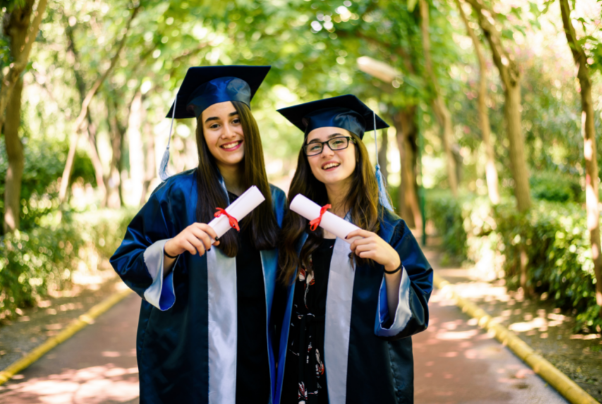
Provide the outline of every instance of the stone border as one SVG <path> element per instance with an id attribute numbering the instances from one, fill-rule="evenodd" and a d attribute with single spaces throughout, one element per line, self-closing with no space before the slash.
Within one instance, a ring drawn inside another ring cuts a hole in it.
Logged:
<path id="1" fill-rule="evenodd" d="M 0 372 L 0 385 L 4 384 L 14 376 L 35 362 L 53 348 L 67 340 L 88 325 L 94 323 L 94 319 L 102 314 L 129 295 L 132 291 L 129 288 L 122 291 L 117 292 L 112 295 L 93 307 L 86 313 L 81 315 L 57 335 L 47 340 L 43 343 L 29 352 L 22 358 L 13 363 Z"/>
<path id="2" fill-rule="evenodd" d="M 502 325 L 495 322 L 493 318 L 482 309 L 473 303 L 462 297 L 454 291 L 451 283 L 434 273 L 434 284 L 439 289 L 448 297 L 452 299 L 461 310 L 477 320 L 479 326 L 494 334 L 497 340 L 512 350 L 515 354 L 529 366 L 543 379 L 553 387 L 572 404 L 600 404 L 596 400 L 580 387 L 576 383 L 536 352 L 515 334 Z"/>

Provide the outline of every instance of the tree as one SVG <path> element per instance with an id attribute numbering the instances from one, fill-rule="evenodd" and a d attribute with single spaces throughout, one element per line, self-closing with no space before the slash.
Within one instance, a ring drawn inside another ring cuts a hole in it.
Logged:
<path id="1" fill-rule="evenodd" d="M 8 72 L 4 75 L 0 70 L 1 79 L 0 102 L 0 128 L 4 133 L 9 165 L 6 176 L 5 195 L 4 232 L 11 232 L 19 228 L 21 184 L 25 161 L 22 141 L 19 137 L 19 131 L 21 115 L 21 96 L 23 88 L 22 74 L 28 62 L 33 43 L 39 31 L 39 27 L 47 4 L 47 0 L 39 0 L 32 20 L 31 16 L 34 8 L 35 0 L 26 0 L 23 5 L 14 5 L 12 10 L 6 12 L 3 22 L 3 31 L 10 41 L 10 55 L 12 60 L 8 67 Z"/>
<path id="2" fill-rule="evenodd" d="M 76 150 L 80 134 L 86 127 L 86 123 L 89 112 L 89 107 L 93 98 L 103 83 L 111 73 L 119 59 L 120 54 L 124 46 L 132 23 L 141 8 L 141 1 L 133 7 L 121 38 L 115 45 L 115 51 L 110 60 L 109 67 L 101 74 L 87 93 L 82 103 L 81 110 L 74 124 L 75 132 L 72 137 L 65 167 L 61 180 L 59 194 L 59 199 L 62 203 L 65 200 Z"/>
<path id="3" fill-rule="evenodd" d="M 446 162 L 448 181 L 452 194 L 457 197 L 458 180 L 456 166 L 456 161 L 452 150 L 453 134 L 453 125 L 450 113 L 445 103 L 438 80 L 433 67 L 433 63 L 431 57 L 431 49 L 429 27 L 429 6 L 426 0 L 419 0 L 419 5 L 421 20 L 421 28 L 426 77 L 432 94 L 432 104 L 435 115 L 441 128 L 444 150 L 446 158 Z"/>
<path id="4" fill-rule="evenodd" d="M 510 149 L 509 151 L 512 175 L 514 182 L 514 191 L 517 202 L 517 207 L 520 212 L 527 212 L 531 206 L 531 199 L 528 170 L 525 157 L 525 143 L 522 131 L 521 110 L 521 74 L 516 62 L 514 55 L 503 46 L 500 30 L 496 25 L 495 13 L 483 4 L 482 0 L 464 0 L 471 5 L 477 16 L 479 24 L 490 46 L 494 63 L 498 69 L 504 90 L 504 117 Z"/>
<path id="5" fill-rule="evenodd" d="M 492 204 L 497 205 L 500 201 L 500 197 L 498 187 L 498 175 L 495 163 L 495 158 L 493 144 L 491 140 L 491 129 L 489 121 L 487 102 L 487 65 L 482 51 L 480 42 L 471 26 L 459 0 L 455 0 L 458 9 L 462 20 L 466 28 L 466 30 L 472 41 L 475 53 L 477 57 L 479 68 L 478 91 L 478 107 L 479 123 L 486 155 L 486 179 L 489 197 Z"/>
<path id="6" fill-rule="evenodd" d="M 577 68 L 577 75 L 580 85 L 582 116 L 582 132 L 584 144 L 585 172 L 586 202 L 588 228 L 590 235 L 590 241 L 596 279 L 596 297 L 597 303 L 600 307 L 600 317 L 602 317 L 602 263 L 599 204 L 598 195 L 598 184 L 599 180 L 597 162 L 594 104 L 592 97 L 592 86 L 587 59 L 581 40 L 578 39 L 570 16 L 571 10 L 567 0 L 559 0 L 560 8 L 565 34 Z"/>

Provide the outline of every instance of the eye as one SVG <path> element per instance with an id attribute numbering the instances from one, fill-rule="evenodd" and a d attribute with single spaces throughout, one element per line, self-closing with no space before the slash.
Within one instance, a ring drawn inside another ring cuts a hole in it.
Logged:
<path id="1" fill-rule="evenodd" d="M 344 145 L 345 141 L 343 138 L 336 138 L 332 140 L 331 143 L 334 147 L 340 147 Z"/>
<path id="2" fill-rule="evenodd" d="M 308 151 L 312 152 L 316 152 L 320 150 L 321 148 L 321 144 L 319 143 L 313 143 L 309 145 L 308 146 Z"/>
<path id="3" fill-rule="evenodd" d="M 237 124 L 241 123 L 240 122 L 240 118 L 236 118 L 234 119 L 233 119 L 232 123 Z"/>
<path id="4" fill-rule="evenodd" d="M 219 124 L 215 123 L 211 125 L 210 124 L 209 129 L 217 129 L 219 126 Z"/>

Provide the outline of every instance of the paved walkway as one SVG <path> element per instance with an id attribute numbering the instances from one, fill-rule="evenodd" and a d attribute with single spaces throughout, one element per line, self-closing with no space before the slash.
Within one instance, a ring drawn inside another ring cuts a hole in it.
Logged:
<path id="1" fill-rule="evenodd" d="M 429 329 L 414 338 L 415 364 L 415 404 L 513 404 L 542 403 L 549 404 L 566 403 L 563 399 L 540 379 L 525 365 L 495 340 L 482 331 L 454 305 L 436 291 L 431 300 L 431 320 Z M 63 344 L 56 348 L 17 377 L 0 388 L 0 403 L 14 404 L 29 403 L 60 404 L 138 403 L 138 375 L 135 357 L 135 334 L 140 301 L 136 295 L 131 295 L 99 318 L 96 323 L 88 327 Z"/>
<path id="2" fill-rule="evenodd" d="M 140 302 L 140 298 L 133 294 L 96 319 L 95 323 L 87 327 L 73 337 L 51 351 L 12 380 L 0 387 L 0 404 L 23 404 L 27 403 L 62 404 L 138 403 L 138 372 L 135 354 L 135 338 Z"/>

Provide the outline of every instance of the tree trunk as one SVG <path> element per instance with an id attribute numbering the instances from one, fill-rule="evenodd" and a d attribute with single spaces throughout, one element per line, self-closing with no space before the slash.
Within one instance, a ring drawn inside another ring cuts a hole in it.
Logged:
<path id="1" fill-rule="evenodd" d="M 600 309 L 599 314 L 602 318 L 602 262 L 600 225 L 598 191 L 598 177 L 596 136 L 594 122 L 594 111 L 592 95 L 592 85 L 586 55 L 576 35 L 570 16 L 571 11 L 567 0 L 560 0 L 561 13 L 565 32 L 569 46 L 578 69 L 577 76 L 579 78 L 582 109 L 582 131 L 584 142 L 586 202 L 588 229 L 590 233 L 590 241 L 596 279 L 596 300 Z"/>
<path id="2" fill-rule="evenodd" d="M 2 93 L 0 94 L 2 107 L 0 111 L 0 127 L 3 131 L 5 139 L 5 144 L 8 161 L 8 167 L 5 180 L 4 211 L 3 229 L 5 234 L 19 229 L 20 215 L 20 200 L 22 180 L 25 162 L 23 145 L 19 135 L 21 112 L 21 101 L 23 86 L 23 80 L 21 76 L 24 67 L 12 78 L 11 73 L 15 74 L 15 64 L 24 59 L 27 61 L 31 47 L 25 56 L 27 40 L 32 41 L 36 37 L 28 34 L 33 6 L 35 0 L 27 0 L 22 8 L 15 8 L 12 12 L 4 14 L 3 29 L 5 35 L 10 38 L 10 47 L 11 57 L 16 63 L 11 65 L 10 71 L 2 81 Z M 38 27 L 32 25 L 32 31 L 37 31 Z"/>
<path id="3" fill-rule="evenodd" d="M 117 107 L 114 101 L 109 99 L 106 103 L 107 107 L 107 114 L 109 131 L 112 150 L 112 156 L 110 164 L 109 175 L 107 181 L 108 187 L 106 207 L 114 208 L 118 208 L 122 206 L 123 202 L 123 197 L 121 176 L 122 166 L 122 160 L 123 142 L 125 134 L 125 129 L 121 127 L 117 115 Z"/>
<path id="4" fill-rule="evenodd" d="M 4 124 L 5 114 L 7 106 L 11 98 L 12 92 L 23 71 L 27 65 L 34 41 L 39 31 L 39 27 L 47 5 L 47 0 L 39 0 L 35 11 L 33 20 L 30 23 L 30 18 L 35 0 L 25 0 L 23 8 L 16 8 L 11 12 L 5 14 L 3 24 L 5 35 L 12 38 L 15 34 L 11 33 L 11 30 L 23 30 L 27 33 L 23 41 L 19 45 L 11 44 L 11 54 L 14 60 L 8 67 L 8 71 L 4 75 L 4 69 L 0 70 L 1 83 L 0 90 L 0 129 Z"/>
<path id="5" fill-rule="evenodd" d="M 522 132 L 521 112 L 520 81 L 521 76 L 513 55 L 509 54 L 503 47 L 500 32 L 494 25 L 495 21 L 493 11 L 486 8 L 480 0 L 465 0 L 471 5 L 478 17 L 479 24 L 490 46 L 494 62 L 499 72 L 504 90 L 505 103 L 504 112 L 507 135 L 509 140 L 510 148 L 509 152 L 511 169 L 514 181 L 514 190 L 517 203 L 517 207 L 520 212 L 527 212 L 531 206 L 531 199 L 529 181 L 529 174 L 526 162 L 524 148 L 524 140 Z"/>
<path id="6" fill-rule="evenodd" d="M 458 181 L 457 176 L 456 165 L 452 150 L 453 134 L 453 126 L 451 116 L 442 97 L 438 81 L 434 70 L 430 52 L 429 15 L 428 4 L 426 0 L 419 0 L 419 4 L 421 20 L 421 29 L 423 50 L 424 54 L 426 75 L 433 95 L 433 109 L 442 132 L 442 138 L 446 159 L 446 163 L 448 178 L 448 183 L 453 195 L 457 196 Z"/>
<path id="7" fill-rule="evenodd" d="M 113 70 L 119 58 L 121 52 L 125 44 L 132 22 L 139 11 L 142 3 L 140 2 L 132 11 L 121 38 L 116 44 L 116 49 L 114 54 L 111 58 L 109 67 L 96 81 L 86 95 L 83 101 L 80 113 L 74 125 L 75 131 L 70 147 L 64 171 L 61 180 L 59 192 L 59 199 L 62 203 L 65 200 L 75 152 L 75 147 L 77 146 L 79 135 L 85 128 L 91 101 L 101 86 Z"/>
<path id="8" fill-rule="evenodd" d="M 406 222 L 410 228 L 421 228 L 422 224 L 422 218 L 418 201 L 416 176 L 417 174 L 416 166 L 417 160 L 417 141 L 416 110 L 416 106 L 412 106 L 401 110 L 394 116 L 393 122 L 397 132 L 397 142 L 400 153 L 401 169 L 401 182 L 399 192 L 399 197 L 400 215 Z"/>
<path id="9" fill-rule="evenodd" d="M 486 154 L 486 179 L 489 198 L 493 205 L 497 205 L 500 201 L 498 185 L 498 175 L 495 163 L 495 158 L 493 144 L 491 140 L 491 132 L 487 104 L 487 68 L 484 55 L 481 48 L 481 44 L 474 31 L 471 27 L 462 7 L 459 0 L 455 0 L 461 16 L 467 31 L 472 40 L 479 67 L 478 98 L 478 108 L 479 122 L 484 146 Z"/>
<path id="10" fill-rule="evenodd" d="M 143 186 L 143 191 L 141 196 L 140 205 L 146 204 L 147 197 L 150 191 L 150 187 L 153 181 L 157 177 L 156 168 L 156 161 L 155 140 L 151 124 L 145 119 L 144 127 L 145 149 L 145 155 L 146 153 L 145 162 L 146 160 L 145 169 L 146 169 L 145 178 Z"/>
<path id="11" fill-rule="evenodd" d="M 132 102 L 128 122 L 128 131 L 130 174 L 131 185 L 129 190 L 130 194 L 134 194 L 134 200 L 140 200 L 143 192 L 143 186 L 145 174 L 144 159 L 144 153 L 141 133 L 142 119 L 142 94 L 138 91 L 135 95 Z"/>
<path id="12" fill-rule="evenodd" d="M 20 215 L 20 194 L 25 161 L 23 144 L 19 136 L 20 123 L 21 101 L 23 82 L 22 78 L 17 81 L 13 90 L 10 101 L 7 106 L 4 127 L 4 131 L 6 150 L 8 158 L 8 169 L 6 173 L 4 203 L 5 208 L 4 217 L 4 230 L 5 234 L 19 229 Z"/>
<path id="13" fill-rule="evenodd" d="M 87 117 L 87 134 L 89 149 L 89 154 L 95 170 L 95 176 L 97 184 L 97 188 L 100 193 L 101 204 L 104 208 L 106 199 L 106 187 L 104 183 L 104 176 L 102 164 L 99 155 L 96 142 L 96 130 L 88 110 Z M 83 103 L 86 97 L 86 87 L 85 82 L 79 69 L 81 65 L 78 52 L 75 45 L 73 28 L 69 22 L 66 14 L 63 14 L 63 24 L 65 29 L 65 33 L 67 37 L 67 52 L 72 60 L 71 63 L 75 78 L 80 98 L 80 103 Z"/>

